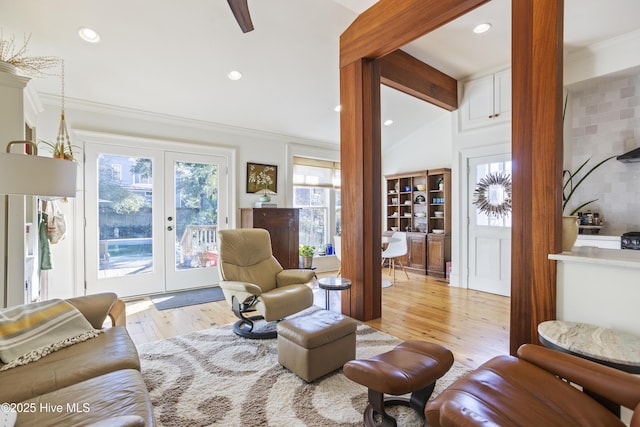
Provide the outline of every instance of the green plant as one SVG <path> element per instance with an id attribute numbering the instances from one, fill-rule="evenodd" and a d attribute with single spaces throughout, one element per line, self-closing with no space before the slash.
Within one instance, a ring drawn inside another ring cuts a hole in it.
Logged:
<path id="1" fill-rule="evenodd" d="M 73 149 L 77 150 L 81 149 L 77 146 L 74 146 L 57 142 L 53 143 L 45 140 L 39 140 L 37 145 L 43 144 L 49 148 L 52 153 L 52 157 L 64 159 L 69 160 L 75 160 Z"/>
<path id="2" fill-rule="evenodd" d="M 568 170 L 563 170 L 563 212 L 564 212 L 573 194 L 589 175 L 606 162 L 616 157 L 615 155 L 602 160 L 590 169 L 578 180 L 576 177 L 592 158 L 588 159 L 579 166 L 575 172 L 572 172 Z M 581 204 L 572 211 L 568 216 L 573 216 L 584 207 L 598 200 L 599 199 L 594 199 Z M 574 180 L 578 181 L 574 184 Z"/>
<path id="3" fill-rule="evenodd" d="M 299 248 L 299 254 L 304 257 L 311 257 L 313 256 L 315 251 L 315 247 L 314 246 L 306 245 L 300 245 Z"/>

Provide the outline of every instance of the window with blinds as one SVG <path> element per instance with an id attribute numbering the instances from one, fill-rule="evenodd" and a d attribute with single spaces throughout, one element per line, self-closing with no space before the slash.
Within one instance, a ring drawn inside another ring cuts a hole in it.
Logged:
<path id="1" fill-rule="evenodd" d="M 336 162 L 300 157 L 293 157 L 293 203 L 294 207 L 300 208 L 300 226 L 299 237 L 300 243 L 316 247 L 316 254 L 321 255 L 325 254 L 327 244 L 332 242 L 332 236 L 340 233 L 340 163 Z"/>

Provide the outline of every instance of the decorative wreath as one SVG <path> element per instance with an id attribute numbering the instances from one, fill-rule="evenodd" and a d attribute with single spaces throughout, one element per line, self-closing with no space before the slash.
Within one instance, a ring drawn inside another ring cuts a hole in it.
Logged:
<path id="1" fill-rule="evenodd" d="M 483 213 L 499 218 L 508 215 L 512 209 L 512 186 L 511 175 L 500 172 L 488 174 L 480 180 L 474 192 L 474 199 L 473 203 Z"/>

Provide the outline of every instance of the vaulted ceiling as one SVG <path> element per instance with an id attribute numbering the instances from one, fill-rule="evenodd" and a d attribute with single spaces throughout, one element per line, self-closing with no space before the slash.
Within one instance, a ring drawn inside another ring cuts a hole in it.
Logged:
<path id="1" fill-rule="evenodd" d="M 31 34 L 29 54 L 58 56 L 65 60 L 67 98 L 262 131 L 327 143 L 339 143 L 339 116 L 333 109 L 339 102 L 338 60 L 340 35 L 362 10 L 370 6 L 375 0 L 274 0 L 248 1 L 255 30 L 243 34 L 224 0 L 191 0 L 187 2 L 130 0 L 67 0 L 63 3 L 46 0 L 0 0 L 0 24 L 5 38 L 14 34 L 19 45 L 24 35 Z M 407 46 L 406 51 L 458 80 L 488 69 L 510 65 L 510 0 L 494 0 L 486 5 Z M 640 28 L 640 3 L 636 0 L 566 0 L 565 48 L 569 51 Z M 390 143 L 402 139 L 444 112 L 437 108 L 390 89 L 383 89 L 383 119 L 392 118 L 395 124 L 383 130 L 383 143 Z M 36 79 L 37 89 L 44 94 L 60 95 L 60 77 Z M 83 26 L 93 27 L 101 36 L 101 42 L 93 45 L 80 40 L 76 31 Z M 493 30 L 480 36 L 472 34 L 471 28 L 479 22 L 492 22 Z M 242 71 L 243 79 L 236 81 L 229 80 L 226 75 L 232 70 Z"/>

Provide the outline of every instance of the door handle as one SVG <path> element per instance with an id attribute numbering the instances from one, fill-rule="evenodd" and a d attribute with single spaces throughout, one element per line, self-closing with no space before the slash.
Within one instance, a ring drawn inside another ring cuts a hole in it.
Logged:
<path id="1" fill-rule="evenodd" d="M 170 216 L 166 219 L 169 221 L 173 221 L 173 217 L 171 216 Z"/>
<path id="2" fill-rule="evenodd" d="M 168 226 L 167 229 L 168 231 L 172 231 L 173 229 L 173 227 L 172 226 Z"/>

